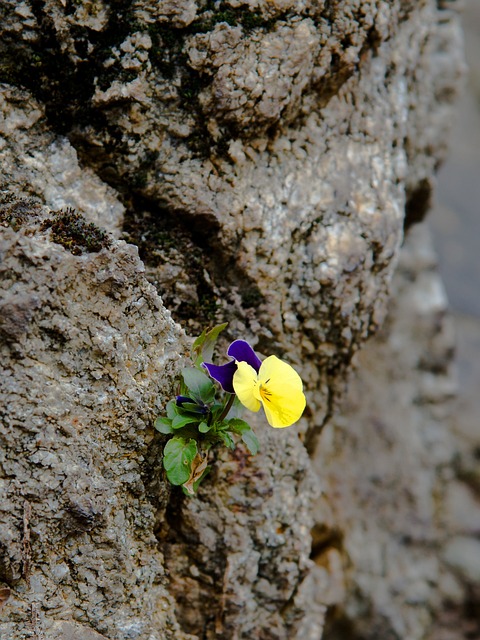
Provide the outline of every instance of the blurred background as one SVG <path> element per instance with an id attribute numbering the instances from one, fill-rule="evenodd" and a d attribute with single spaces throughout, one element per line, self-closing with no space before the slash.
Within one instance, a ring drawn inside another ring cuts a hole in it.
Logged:
<path id="1" fill-rule="evenodd" d="M 433 232 L 435 247 L 439 255 L 440 269 L 456 324 L 459 395 L 458 400 L 459 405 L 455 414 L 455 428 L 465 441 L 470 442 L 472 452 L 480 468 L 480 0 L 465 0 L 462 18 L 465 36 L 465 49 L 468 67 L 465 89 L 456 112 L 450 139 L 450 151 L 447 161 L 439 172 L 435 206 L 428 219 Z"/>

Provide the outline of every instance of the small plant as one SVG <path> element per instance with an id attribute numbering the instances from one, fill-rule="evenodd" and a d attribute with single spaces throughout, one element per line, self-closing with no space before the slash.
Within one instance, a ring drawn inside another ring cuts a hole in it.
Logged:
<path id="1" fill-rule="evenodd" d="M 224 365 L 216 365 L 210 362 L 218 336 L 227 324 L 222 324 L 202 333 L 195 341 L 192 348 L 193 367 L 184 368 L 181 374 L 180 393 L 166 405 L 166 417 L 158 417 L 154 427 L 163 434 L 172 436 L 165 446 L 163 462 L 167 477 L 173 485 L 181 485 L 186 494 L 194 495 L 210 468 L 208 464 L 209 452 L 216 445 L 224 445 L 234 450 L 240 439 L 253 456 L 259 451 L 259 442 L 249 424 L 238 416 L 243 406 L 255 412 L 263 406 L 268 422 L 272 427 L 279 428 L 290 426 L 301 417 L 306 403 L 301 379 L 292 367 L 275 356 L 269 356 L 262 362 L 248 343 L 242 340 L 235 340 L 226 351 L 231 360 Z"/>

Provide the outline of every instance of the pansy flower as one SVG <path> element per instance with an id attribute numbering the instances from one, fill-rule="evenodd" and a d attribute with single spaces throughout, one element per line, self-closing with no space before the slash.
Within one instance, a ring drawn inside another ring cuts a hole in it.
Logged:
<path id="1" fill-rule="evenodd" d="M 247 362 L 254 370 L 258 372 L 262 363 L 250 345 L 245 340 L 237 340 L 231 343 L 227 351 L 227 355 L 231 357 L 231 361 L 223 365 L 215 365 L 211 363 L 203 363 L 202 366 L 207 369 L 210 376 L 219 383 L 226 392 L 234 394 L 235 390 L 233 384 L 233 379 L 234 375 L 237 370 L 237 362 Z"/>
<path id="2" fill-rule="evenodd" d="M 261 362 L 247 342 L 238 340 L 231 344 L 227 352 L 234 360 L 222 366 L 204 363 L 204 366 L 212 377 L 219 382 L 225 391 L 236 394 L 242 404 L 250 410 L 256 412 L 263 406 L 268 422 L 272 427 L 281 428 L 290 426 L 300 418 L 306 405 L 306 401 L 303 391 L 303 383 L 297 372 L 288 364 L 273 355 Z"/>

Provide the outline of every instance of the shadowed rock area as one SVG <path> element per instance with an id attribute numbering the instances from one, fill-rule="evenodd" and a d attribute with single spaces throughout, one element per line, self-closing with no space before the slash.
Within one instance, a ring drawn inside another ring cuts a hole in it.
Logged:
<path id="1" fill-rule="evenodd" d="M 0 1 L 0 160 L 2 164 L 0 229 L 2 405 L 0 480 L 3 484 L 0 577 L 10 595 L 1 613 L 0 635 L 13 639 L 28 637 L 213 639 L 425 638 L 454 578 L 435 558 L 446 539 L 441 511 L 455 450 L 448 433 L 451 345 L 446 309 L 428 240 L 418 223 L 428 210 L 436 168 L 445 155 L 445 133 L 463 69 L 461 37 L 454 3 L 365 0 L 329 2 L 102 1 Z M 253 459 L 242 449 L 221 454 L 196 498 L 190 499 L 166 483 L 161 466 L 162 436 L 154 435 L 153 422 L 171 396 L 193 336 L 209 325 L 228 320 L 227 338 L 247 338 L 263 355 L 274 353 L 294 364 L 304 379 L 309 407 L 295 428 L 273 431 L 254 416 L 262 452 Z M 359 374 L 345 400 L 344 392 L 354 364 Z M 404 229 L 413 229 L 403 249 Z M 357 353 L 372 334 L 381 334 Z"/>

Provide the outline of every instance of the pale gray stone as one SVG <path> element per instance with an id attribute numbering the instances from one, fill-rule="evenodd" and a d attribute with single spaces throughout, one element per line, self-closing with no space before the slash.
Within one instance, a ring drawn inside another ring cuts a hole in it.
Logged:
<path id="1" fill-rule="evenodd" d="M 480 584 L 480 540 L 467 536 L 456 536 L 447 545 L 445 551 L 445 559 L 453 568 L 459 572 L 463 579 L 478 585 Z"/>
<path id="2" fill-rule="evenodd" d="M 118 236 L 124 213 L 124 208 L 115 192 L 90 169 L 80 165 L 76 150 L 64 136 L 55 137 L 46 126 L 44 108 L 26 92 L 3 85 L 0 89 L 0 160 L 2 167 L 2 185 L 17 192 L 37 196 L 52 209 L 59 209 L 72 207 L 84 214 L 88 220 L 102 225 Z"/>
<path id="3" fill-rule="evenodd" d="M 326 637 L 343 638 L 341 629 L 352 627 L 363 637 L 425 638 L 436 621 L 439 605 L 456 593 L 438 551 L 461 523 L 445 522 L 447 483 L 442 471 L 452 468 L 456 448 L 447 411 L 439 421 L 436 411 L 439 405 L 448 408 L 455 376 L 451 357 L 455 335 L 450 331 L 446 297 L 437 295 L 440 284 L 428 230 L 424 225 L 417 225 L 409 231 L 399 257 L 399 266 L 393 280 L 390 313 L 381 331 L 356 357 L 356 371 L 351 375 L 349 389 L 340 412 L 325 429 L 314 459 L 329 509 L 320 500 L 315 510 L 315 527 L 325 542 L 319 544 L 313 560 L 327 572 L 323 590 L 317 590 L 318 601 L 337 607 L 337 618 L 344 626 L 334 627 Z M 435 397 L 426 391 L 423 382 L 426 373 L 441 382 Z M 332 548 L 340 553 L 340 560 L 332 564 Z M 442 379 L 449 380 L 449 385 L 442 385 Z"/>
<path id="4" fill-rule="evenodd" d="M 83 625 L 65 621 L 64 621 L 54 623 L 53 627 L 48 630 L 48 634 L 47 636 L 48 640 L 105 640 L 106 637 Z"/>
<path id="5" fill-rule="evenodd" d="M 474 492 L 468 486 L 461 482 L 453 482 L 449 484 L 446 497 L 446 507 L 449 529 L 453 532 L 468 534 L 473 536 L 480 535 L 480 502 Z"/>

